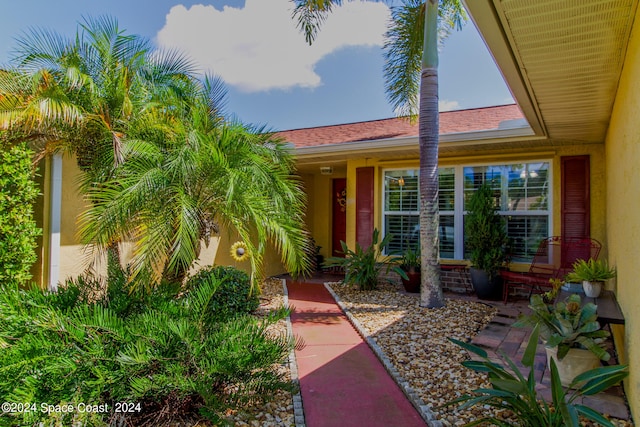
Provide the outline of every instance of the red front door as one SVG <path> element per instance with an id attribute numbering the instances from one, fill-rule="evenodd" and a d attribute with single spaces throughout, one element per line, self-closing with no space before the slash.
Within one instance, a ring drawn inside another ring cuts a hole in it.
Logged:
<path id="1" fill-rule="evenodd" d="M 342 256 L 344 255 L 338 252 L 342 252 L 341 241 L 346 241 L 346 179 L 344 178 L 333 179 L 333 185 L 332 197 L 333 201 L 332 218 L 333 222 L 332 231 L 332 256 Z"/>

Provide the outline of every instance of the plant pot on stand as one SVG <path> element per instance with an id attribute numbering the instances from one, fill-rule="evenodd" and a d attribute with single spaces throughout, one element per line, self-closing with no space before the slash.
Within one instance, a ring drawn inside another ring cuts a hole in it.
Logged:
<path id="1" fill-rule="evenodd" d="M 615 268 L 609 266 L 606 260 L 598 260 L 590 258 L 587 260 L 579 259 L 572 265 L 573 271 L 567 275 L 567 280 L 574 282 L 582 282 L 584 292 L 587 297 L 596 298 L 600 295 L 601 290 L 603 289 L 604 281 L 614 278 L 616 274 Z"/>
<path id="2" fill-rule="evenodd" d="M 582 282 L 584 292 L 586 296 L 592 298 L 598 298 L 604 286 L 604 282 L 600 281 L 586 281 L 586 280 Z"/>

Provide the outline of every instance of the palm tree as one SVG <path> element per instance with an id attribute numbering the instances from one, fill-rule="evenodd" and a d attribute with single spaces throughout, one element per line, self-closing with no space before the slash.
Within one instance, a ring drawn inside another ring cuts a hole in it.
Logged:
<path id="1" fill-rule="evenodd" d="M 421 268 L 421 306 L 432 308 L 444 306 L 444 298 L 440 284 L 438 226 L 439 219 L 438 198 L 438 140 L 439 136 L 438 91 L 438 44 L 452 28 L 460 27 L 466 16 L 460 0 L 403 0 L 401 6 L 393 8 L 391 24 L 385 36 L 386 40 L 384 47 L 386 63 L 384 70 L 386 91 L 394 109 L 402 115 L 419 113 L 420 177 L 420 235 L 422 259 Z M 294 0 L 295 6 L 293 14 L 308 43 L 313 43 L 321 25 L 335 5 L 340 5 L 343 0 Z"/>
<path id="2" fill-rule="evenodd" d="M 95 18 L 88 18 L 81 24 L 75 38 L 69 40 L 51 31 L 34 29 L 17 40 L 18 46 L 12 62 L 15 67 L 0 75 L 0 122 L 3 128 L 19 129 L 29 140 L 41 143 L 40 154 L 44 156 L 59 151 L 65 151 L 77 155 L 80 166 L 86 171 L 99 172 L 91 168 L 99 167 L 100 173 L 108 175 L 108 170 L 121 161 L 121 143 L 126 138 L 130 127 L 150 111 L 150 107 L 156 105 L 162 93 L 180 87 L 182 81 L 189 78 L 195 69 L 187 58 L 175 52 L 157 52 L 148 39 L 137 36 L 124 34 L 115 19 L 107 17 Z"/>
<path id="3" fill-rule="evenodd" d="M 87 181 L 95 185 L 110 179 L 113 170 L 122 160 L 122 145 L 135 126 L 145 126 L 153 117 L 164 92 L 177 92 L 195 70 L 189 60 L 175 52 L 160 52 L 155 50 L 149 40 L 136 35 L 127 35 L 120 29 L 116 20 L 110 17 L 87 18 L 80 24 L 75 37 L 68 39 L 52 31 L 34 29 L 17 39 L 17 48 L 12 59 L 13 67 L 0 75 L 0 128 L 11 131 L 19 140 L 28 140 L 38 153 L 38 160 L 60 151 L 75 155 L 79 166 L 89 177 Z M 110 248 L 119 256 L 117 242 L 111 242 Z"/>
<path id="4" fill-rule="evenodd" d="M 151 142 L 131 138 L 122 146 L 124 161 L 114 172 L 113 178 L 99 187 L 89 187 L 87 193 L 93 205 L 81 217 L 83 239 L 106 248 L 111 241 L 127 241 L 133 243 L 132 275 L 138 282 L 157 283 L 160 279 L 181 282 L 198 257 L 203 240 L 206 244 L 221 224 L 236 232 L 245 244 L 249 252 L 254 286 L 262 276 L 263 256 L 269 242 L 275 242 L 285 265 L 292 274 L 300 274 L 310 270 L 310 240 L 304 228 L 305 197 L 299 180 L 294 178 L 294 161 L 286 147 L 262 129 L 252 129 L 238 123 L 221 122 L 215 111 L 216 99 L 223 99 L 221 86 L 214 80 L 206 80 L 202 90 L 191 103 L 175 109 L 165 124 L 156 124 L 158 141 Z"/>
<path id="5" fill-rule="evenodd" d="M 201 239 L 207 241 L 220 222 L 239 233 L 251 251 L 254 283 L 261 279 L 263 254 L 268 240 L 282 251 L 285 264 L 294 273 L 307 271 L 309 240 L 305 232 L 301 206 L 304 200 L 299 184 L 293 177 L 293 163 L 283 145 L 252 129 L 227 121 L 224 115 L 224 94 L 218 81 L 210 78 L 200 83 L 189 60 L 177 52 L 159 52 L 144 38 L 124 34 L 113 18 L 85 19 L 74 39 L 67 40 L 52 32 L 34 30 L 19 40 L 13 68 L 0 73 L 0 128 L 39 145 L 41 157 L 61 150 L 75 154 L 84 174 L 82 188 L 91 205 L 81 218 L 82 241 L 117 253 L 118 242 L 131 241 L 134 245 L 133 274 L 138 283 L 147 277 L 152 285 L 162 278 L 176 280 L 182 279 L 199 254 Z"/>

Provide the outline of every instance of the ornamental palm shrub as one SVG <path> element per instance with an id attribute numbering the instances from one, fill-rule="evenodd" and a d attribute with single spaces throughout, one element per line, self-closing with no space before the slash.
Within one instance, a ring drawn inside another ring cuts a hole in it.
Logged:
<path id="1" fill-rule="evenodd" d="M 110 302 L 125 298 L 119 292 L 129 295 L 126 287 L 118 285 L 96 297 L 84 298 L 85 293 L 72 289 L 80 283 L 70 283 L 57 294 L 46 294 L 36 289 L 21 289 L 13 285 L 0 294 L 0 394 L 8 402 L 31 402 L 52 404 L 107 403 L 113 408 L 114 402 L 127 401 L 139 404 L 138 410 L 112 419 L 112 411 L 106 414 L 75 413 L 51 417 L 41 411 L 3 415 L 3 425 L 31 425 L 40 422 L 63 425 L 81 421 L 91 426 L 114 425 L 170 425 L 172 416 L 188 419 L 206 418 L 217 423 L 228 408 L 236 408 L 246 402 L 265 400 L 277 390 L 292 387 L 277 368 L 284 361 L 291 346 L 287 336 L 273 336 L 266 332 L 268 326 L 286 316 L 287 310 L 283 308 L 263 318 L 241 315 L 222 321 L 209 315 L 210 304 L 221 284 L 215 279 L 200 283 L 178 298 L 165 293 L 156 295 L 131 295 L 135 305 L 111 307 Z M 83 283 L 91 282 L 93 278 L 85 278 Z"/>
<path id="2" fill-rule="evenodd" d="M 37 186 L 33 179 L 33 172 L 31 164 L 31 151 L 22 143 L 9 147 L 0 138 L 0 285 L 8 281 L 16 281 L 20 283 L 26 283 L 31 277 L 30 269 L 36 258 L 36 239 L 40 232 L 35 223 L 33 216 L 33 205 L 38 195 Z"/>
<path id="3" fill-rule="evenodd" d="M 233 267 L 217 266 L 213 267 L 207 267 L 200 270 L 193 276 L 189 278 L 186 287 L 192 292 L 202 292 L 203 284 L 217 284 L 216 290 L 208 304 L 207 312 L 216 319 L 223 319 L 242 314 L 249 314 L 255 311 L 259 305 L 259 298 L 256 292 L 252 291 L 250 280 L 249 276 L 245 272 Z"/>

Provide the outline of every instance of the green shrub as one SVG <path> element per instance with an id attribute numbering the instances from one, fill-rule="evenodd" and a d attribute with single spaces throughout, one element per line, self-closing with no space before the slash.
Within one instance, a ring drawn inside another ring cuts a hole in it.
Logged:
<path id="1" fill-rule="evenodd" d="M 33 216 L 33 205 L 38 195 L 38 189 L 32 178 L 31 153 L 25 143 L 6 148 L 0 139 L 0 285 L 10 281 L 25 284 L 31 277 L 30 269 L 36 258 L 36 238 L 41 232 L 36 226 Z"/>
<path id="2" fill-rule="evenodd" d="M 256 292 L 252 290 L 249 276 L 243 271 L 233 267 L 217 266 L 204 268 L 188 279 L 187 286 L 188 291 L 192 292 L 204 285 L 217 284 L 215 292 L 208 304 L 208 309 L 211 315 L 215 319 L 222 319 L 231 317 L 240 314 L 248 314 L 253 312 L 259 307 L 259 298 Z"/>
<path id="3" fill-rule="evenodd" d="M 388 273 L 391 269 L 403 278 L 408 279 L 406 273 L 395 264 L 381 262 L 382 253 L 393 237 L 391 234 L 387 234 L 380 242 L 379 237 L 379 231 L 376 227 L 373 232 L 372 237 L 372 243 L 367 248 L 363 248 L 356 242 L 355 250 L 351 250 L 344 241 L 341 241 L 342 251 L 343 257 L 332 257 L 327 260 L 325 266 L 338 266 L 343 268 L 345 273 L 344 283 L 351 286 L 356 286 L 361 290 L 371 290 L 376 289 L 381 272 L 384 270 Z"/>
<path id="4" fill-rule="evenodd" d="M 7 402 L 31 402 L 55 405 L 65 403 L 107 404 L 113 409 L 115 402 L 127 401 L 139 404 L 139 410 L 113 418 L 114 413 L 78 413 L 49 415 L 40 411 L 0 415 L 0 425 L 71 425 L 79 421 L 88 426 L 123 425 L 170 425 L 171 418 L 190 420 L 206 418 L 217 424 L 228 409 L 240 407 L 245 402 L 267 400 L 277 389 L 291 389 L 291 385 L 276 368 L 286 360 L 291 345 L 288 336 L 274 337 L 266 331 L 268 326 L 286 316 L 288 310 L 282 309 L 263 319 L 241 314 L 222 321 L 210 315 L 210 306 L 226 277 L 203 281 L 179 298 L 165 293 L 130 294 L 116 279 L 103 292 L 104 286 L 92 276 L 71 281 L 56 294 L 48 294 L 35 289 L 20 289 L 17 285 L 7 286 L 0 296 L 0 395 Z M 133 302 L 125 305 L 127 294 Z"/>
<path id="5" fill-rule="evenodd" d="M 552 427 L 579 427 L 586 424 L 581 423 L 579 418 L 583 418 L 607 427 L 616 427 L 598 412 L 586 405 L 587 399 L 581 402 L 581 398 L 597 394 L 620 382 L 628 375 L 628 365 L 614 365 L 601 367 L 587 371 L 575 377 L 567 389 L 562 386 L 555 360 L 551 360 L 550 368 L 551 405 L 539 396 L 536 385 L 534 363 L 539 334 L 539 326 L 535 325 L 521 360 L 523 368 L 519 368 L 510 358 L 502 354 L 506 368 L 495 362 L 483 348 L 451 338 L 453 343 L 476 355 L 476 359 L 463 362 L 464 366 L 477 372 L 487 374 L 492 388 L 479 388 L 448 403 L 444 406 L 459 405 L 461 409 L 477 406 L 489 407 L 506 410 L 513 422 L 489 416 L 465 424 L 465 426 L 484 425 L 535 427 L 545 426 Z"/>

